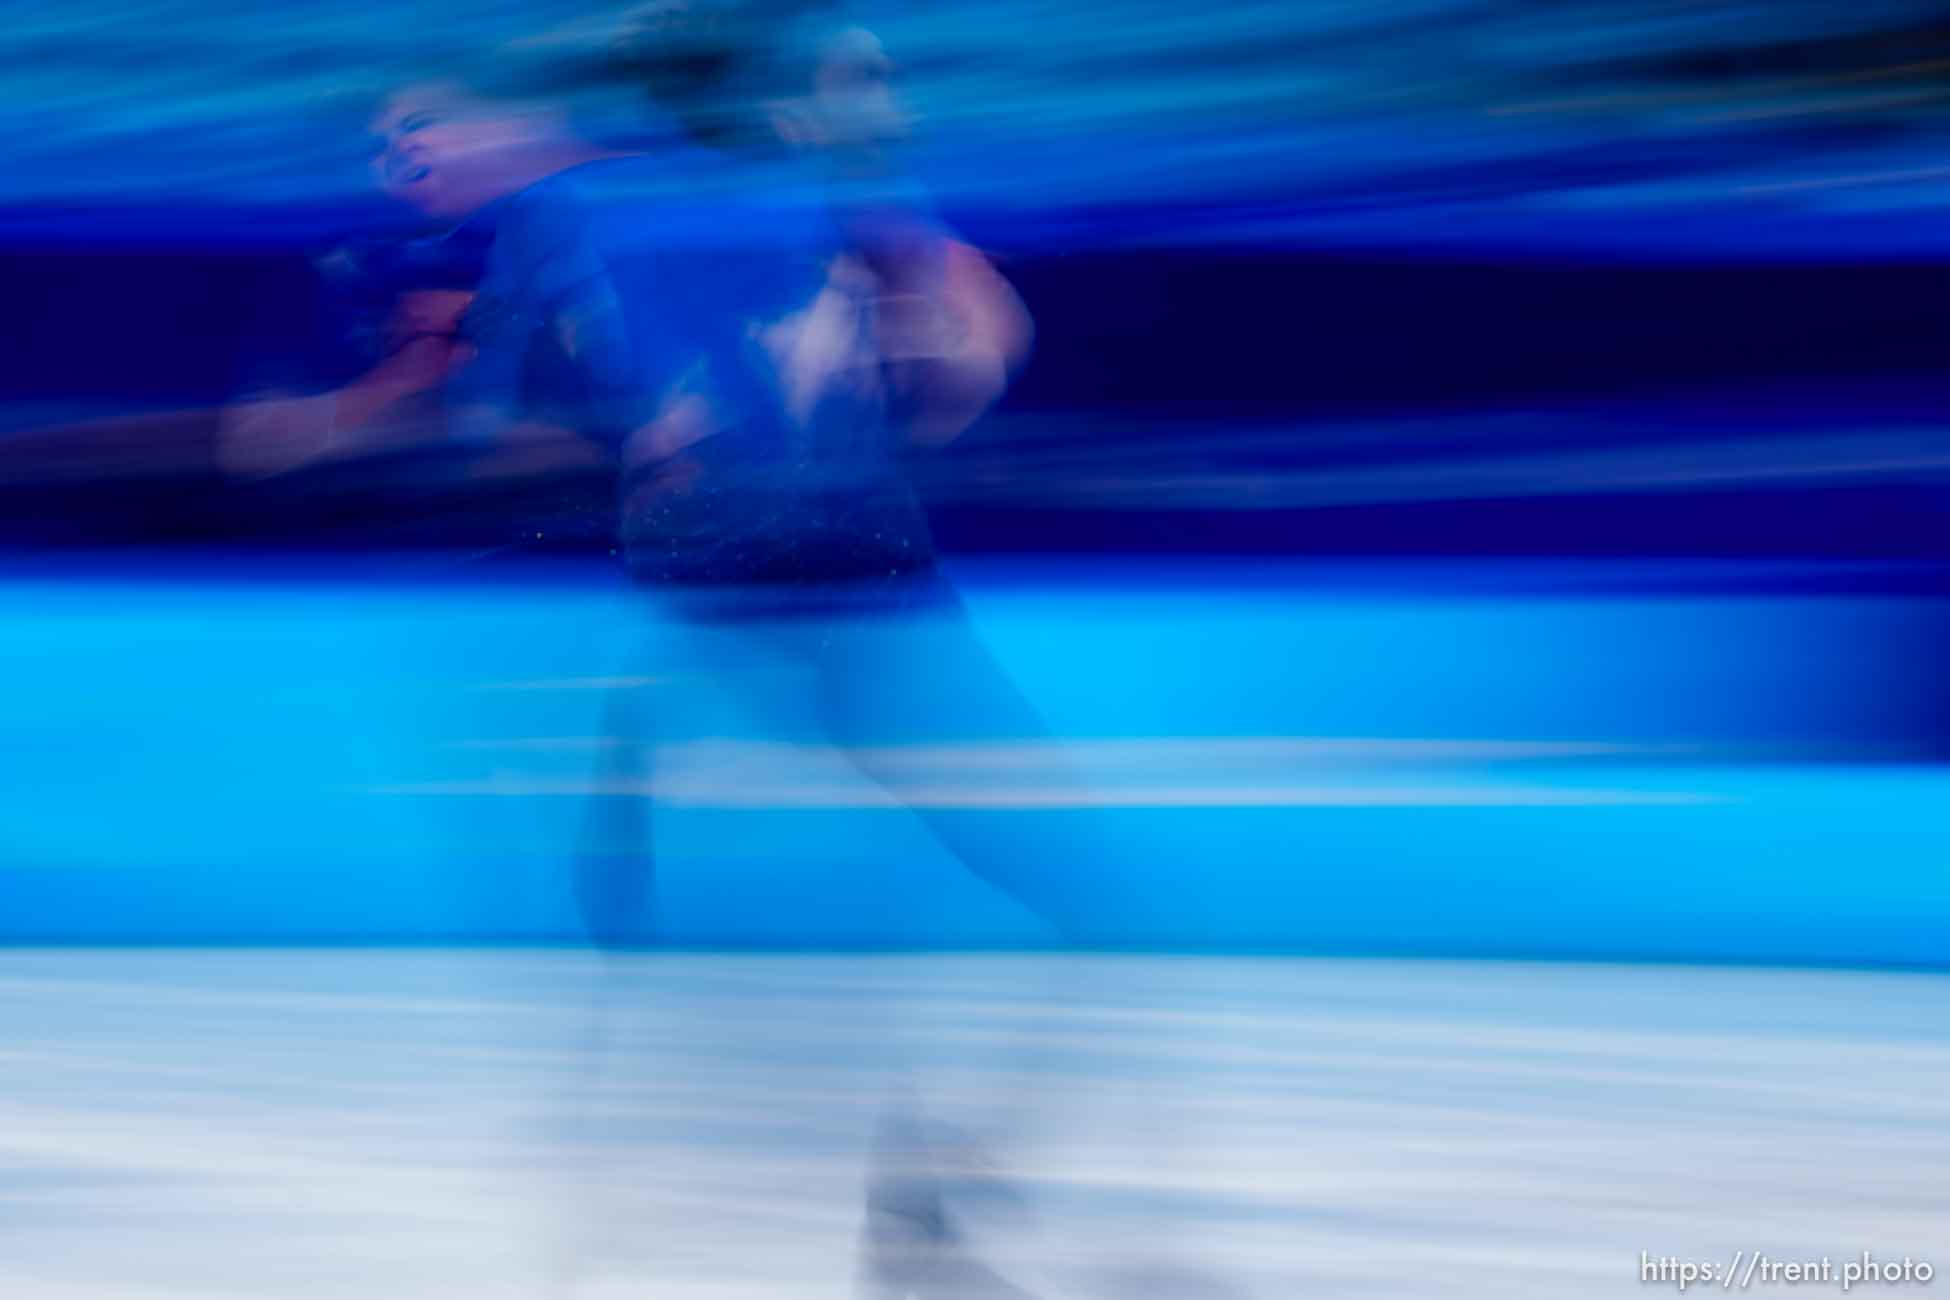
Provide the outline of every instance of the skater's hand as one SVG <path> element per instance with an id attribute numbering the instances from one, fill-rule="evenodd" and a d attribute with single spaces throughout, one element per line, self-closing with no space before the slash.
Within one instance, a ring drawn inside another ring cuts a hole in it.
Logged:
<path id="1" fill-rule="evenodd" d="M 388 320 L 387 333 L 390 346 L 395 352 L 417 339 L 441 339 L 453 342 L 459 340 L 461 319 L 473 299 L 473 293 L 454 290 L 421 290 L 403 294 Z"/>
<path id="2" fill-rule="evenodd" d="M 264 478 L 291 471 L 327 455 L 332 450 L 337 393 L 312 396 L 267 396 L 228 407 L 219 418 L 216 451 L 218 467 L 228 475 L 240 478 Z"/>
<path id="3" fill-rule="evenodd" d="M 626 441 L 623 450 L 623 462 L 627 467 L 646 466 L 670 460 L 718 431 L 718 421 L 709 401 L 698 394 L 681 394 L 667 401 L 656 416 L 633 432 Z"/>
<path id="4" fill-rule="evenodd" d="M 830 265 L 825 285 L 808 306 L 756 331 L 779 374 L 788 415 L 803 424 L 827 397 L 843 390 L 866 394 L 877 382 L 876 363 L 880 360 L 869 324 L 872 298 L 877 282 L 872 272 L 854 257 L 839 257 Z"/>

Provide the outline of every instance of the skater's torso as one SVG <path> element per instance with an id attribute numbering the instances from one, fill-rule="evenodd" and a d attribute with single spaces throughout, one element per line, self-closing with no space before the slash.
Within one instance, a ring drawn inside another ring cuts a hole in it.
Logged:
<path id="1" fill-rule="evenodd" d="M 791 164 L 743 165 L 685 155 L 593 163 L 559 174 L 504 201 L 477 301 L 464 326 L 479 355 L 455 394 L 459 407 L 561 422 L 616 449 L 623 471 L 622 536 L 633 574 L 643 580 L 678 583 L 830 582 L 926 571 L 933 562 L 925 520 L 902 468 L 873 345 L 871 280 L 819 178 Z M 687 400 L 708 413 L 705 434 L 674 450 L 635 435 Z"/>

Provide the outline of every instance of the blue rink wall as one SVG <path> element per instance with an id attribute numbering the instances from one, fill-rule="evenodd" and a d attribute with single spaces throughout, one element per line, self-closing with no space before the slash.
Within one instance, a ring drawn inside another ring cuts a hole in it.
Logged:
<path id="1" fill-rule="evenodd" d="M 1543 566 L 1101 566 L 1091 569 L 1013 560 L 957 570 L 978 630 L 1106 794 L 1121 897 L 1147 943 L 1204 949 L 1939 965 L 1950 959 L 1950 768 L 1900 761 L 1928 732 L 1945 619 L 1928 597 L 1740 589 L 1744 580 L 1649 582 L 1632 565 L 1581 567 L 1572 586 Z M 0 942 L 576 942 L 567 875 L 607 681 L 645 676 L 638 648 L 661 634 L 642 602 L 593 567 L 491 582 L 448 580 L 437 566 L 380 580 L 293 562 L 207 560 L 134 579 L 78 570 L 6 576 L 0 674 L 9 742 L 0 753 Z M 672 940 L 699 946 L 1037 945 L 1039 924 L 960 871 L 908 812 L 885 804 L 843 764 L 812 746 L 787 755 L 832 796 L 821 806 L 746 806 L 705 796 L 659 813 L 660 886 Z M 726 744 L 804 736 L 681 678 L 636 684 Z M 739 790 L 735 760 L 718 788 Z"/>

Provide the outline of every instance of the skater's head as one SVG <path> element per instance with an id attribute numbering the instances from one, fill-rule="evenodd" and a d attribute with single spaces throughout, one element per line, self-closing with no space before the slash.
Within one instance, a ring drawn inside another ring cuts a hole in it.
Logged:
<path id="1" fill-rule="evenodd" d="M 910 124 L 894 88 L 893 66 L 878 38 L 865 28 L 844 21 L 825 6 L 784 0 L 650 0 L 625 21 L 616 41 L 617 56 L 631 77 L 695 136 L 719 148 L 754 152 L 783 147 L 805 151 L 874 150 L 906 134 Z"/>
<path id="2" fill-rule="evenodd" d="M 374 177 L 384 191 L 429 215 L 445 219 L 462 218 L 533 180 L 545 155 L 560 150 L 569 138 L 565 117 L 549 105 L 513 100 L 457 80 L 411 84 L 385 97 L 369 126 Z"/>
<path id="3" fill-rule="evenodd" d="M 648 0 L 627 13 L 610 43 L 612 70 L 646 94 L 698 141 L 724 149 L 751 148 L 758 133 L 748 108 L 739 102 L 745 69 L 752 54 L 756 26 L 751 5 L 730 0 Z"/>
<path id="4" fill-rule="evenodd" d="M 877 150 L 904 138 L 910 128 L 909 116 L 897 91 L 894 65 L 878 37 L 866 28 L 814 16 L 791 23 L 780 34 L 768 74 L 770 97 L 765 101 L 772 126 L 779 138 L 795 148 L 839 152 Z"/>

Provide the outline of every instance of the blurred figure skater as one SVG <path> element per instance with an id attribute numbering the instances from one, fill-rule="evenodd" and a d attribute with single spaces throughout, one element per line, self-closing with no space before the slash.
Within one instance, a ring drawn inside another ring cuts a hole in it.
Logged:
<path id="1" fill-rule="evenodd" d="M 435 81 L 406 87 L 386 98 L 370 125 L 372 177 L 382 192 L 446 229 L 434 237 L 402 241 L 364 241 L 333 249 L 314 264 L 327 299 L 390 299 L 370 348 L 379 356 L 358 378 L 320 393 L 296 396 L 273 394 L 234 404 L 225 412 L 219 435 L 219 465 L 235 477 L 261 477 L 334 460 L 448 440 L 445 407 L 460 373 L 476 354 L 463 325 L 485 272 L 500 208 L 511 196 L 551 175 L 617 155 L 577 138 L 560 112 L 544 104 L 490 96 L 456 81 Z M 509 437 L 474 472 L 519 472 L 545 466 L 549 455 L 578 460 L 570 427 L 535 425 L 526 428 L 525 450 Z"/>
<path id="2" fill-rule="evenodd" d="M 436 399 L 462 358 L 460 323 L 482 269 L 478 229 L 465 220 L 493 188 L 485 175 L 448 183 L 405 161 L 409 152 L 499 159 L 509 152 L 498 145 L 512 131 L 489 113 L 445 130 L 430 124 L 458 95 L 453 87 L 428 85 L 395 95 L 376 122 L 374 177 L 384 192 L 437 223 L 459 223 L 436 239 L 354 241 L 313 259 L 306 273 L 266 275 L 258 289 L 269 309 L 248 323 L 238 397 L 219 406 L 87 421 L 44 430 L 33 441 L 93 456 L 112 472 L 122 471 L 122 444 L 149 453 L 127 459 L 137 472 L 210 470 L 238 480 L 263 478 L 337 459 L 384 451 L 443 437 Z M 9 447 L 9 462 L 31 471 L 38 446 Z M 294 328 L 294 300 L 312 300 L 311 329 Z M 400 147 L 410 130 L 428 136 L 424 146 Z"/>
<path id="3" fill-rule="evenodd" d="M 861 770 L 906 802 L 965 866 L 1042 917 L 1055 947 L 1093 947 L 1116 939 L 1116 892 L 1096 885 L 1115 854 L 1087 791 L 1059 762 L 1036 767 L 1051 812 L 973 800 L 953 808 L 912 796 L 905 756 L 924 746 L 1054 747 L 1040 718 L 983 647 L 938 567 L 921 505 L 901 466 L 912 446 L 939 446 L 966 431 L 1003 393 L 1032 340 L 1028 313 L 987 258 L 943 224 L 897 164 L 909 121 L 893 90 L 893 67 L 873 34 L 819 12 L 770 21 L 663 0 L 632 22 L 621 45 L 657 98 L 747 175 L 789 176 L 808 189 L 834 243 L 823 282 L 806 308 L 767 326 L 777 401 L 765 418 L 789 433 L 771 435 L 700 405 L 632 471 L 624 521 L 634 569 L 652 584 L 696 587 L 679 602 L 681 618 L 734 631 L 744 663 L 753 649 L 811 670 L 824 729 Z M 996 1268 L 971 1235 L 964 1210 L 1021 1203 L 993 1166 L 992 1131 L 944 1126 L 904 1094 L 886 1108 L 871 1153 L 859 1283 L 874 1300 L 997 1300 L 1034 1294 Z M 585 903 L 599 941 L 627 944 L 656 937 L 649 819 L 656 779 L 655 702 L 620 692 L 612 702 L 611 756 L 585 862 Z M 998 1104 L 1006 1110 L 1047 1109 L 1035 1084 Z M 756 528 L 726 529 L 726 522 L 759 505 Z M 684 543 L 699 540 L 702 566 Z"/>

